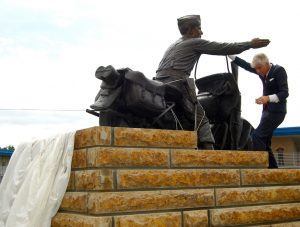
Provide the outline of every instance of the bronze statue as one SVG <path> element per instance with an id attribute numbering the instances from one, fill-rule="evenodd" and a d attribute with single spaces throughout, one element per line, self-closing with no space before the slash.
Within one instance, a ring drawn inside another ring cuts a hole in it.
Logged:
<path id="1" fill-rule="evenodd" d="M 153 128 L 174 129 L 197 130 L 198 136 L 198 147 L 202 149 L 213 149 L 214 137 L 211 132 L 211 127 L 204 110 L 196 96 L 194 80 L 189 77 L 192 70 L 202 54 L 221 55 L 238 54 L 251 48 L 260 48 L 268 45 L 270 41 L 262 39 L 253 39 L 252 41 L 239 43 L 222 43 L 212 42 L 202 39 L 201 23 L 199 15 L 190 15 L 178 18 L 178 27 L 182 37 L 169 47 L 165 53 L 159 65 L 155 80 L 149 80 L 140 72 L 129 69 L 128 68 L 115 70 L 112 66 L 103 67 L 99 67 L 96 72 L 96 77 L 102 80 L 101 89 L 96 97 L 95 102 L 91 108 L 100 112 L 100 125 Z M 241 147 L 241 141 L 238 137 L 242 136 L 240 132 L 242 126 L 237 122 L 241 120 L 239 115 L 240 107 L 238 101 L 234 107 L 236 114 L 230 115 L 230 119 L 228 122 L 228 114 L 221 115 L 220 119 L 228 125 L 233 133 L 230 142 L 230 147 L 237 149 Z M 225 145 L 219 146 L 219 138 L 218 136 L 217 148 L 224 148 Z M 198 89 L 201 90 L 201 82 L 198 82 Z M 97 115 L 99 114 L 92 111 L 87 111 L 93 114 Z M 214 130 L 220 134 L 220 130 L 216 130 L 215 125 Z M 234 99 L 238 99 L 235 93 L 234 95 Z M 225 125 L 221 131 L 225 133 L 224 129 Z M 213 102 L 208 104 L 213 106 Z"/>
<path id="2" fill-rule="evenodd" d="M 141 72 L 135 71 L 128 68 L 116 70 L 111 66 L 104 67 L 100 66 L 96 72 L 96 77 L 102 81 L 101 88 L 96 97 L 95 102 L 90 108 L 100 112 L 99 124 L 103 126 L 122 127 L 148 128 L 177 129 L 194 130 L 194 122 L 186 118 L 185 111 L 182 106 L 183 98 L 182 92 L 170 84 L 165 84 L 147 79 Z M 253 129 L 249 122 L 241 118 L 241 98 L 237 82 L 238 74 L 234 64 L 232 64 L 233 73 L 221 73 L 212 75 L 196 80 L 196 84 L 199 90 L 198 101 L 203 107 L 212 127 L 212 132 L 215 139 L 215 149 L 247 150 L 251 150 L 252 144 L 250 134 Z M 98 112 L 87 110 L 90 113 L 99 116 Z"/>

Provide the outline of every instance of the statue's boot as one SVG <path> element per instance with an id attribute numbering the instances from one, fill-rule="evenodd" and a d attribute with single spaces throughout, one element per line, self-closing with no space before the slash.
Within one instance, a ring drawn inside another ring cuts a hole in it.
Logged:
<path id="1" fill-rule="evenodd" d="M 214 148 L 213 143 L 205 142 L 203 142 L 198 145 L 198 149 L 205 150 L 214 150 Z"/>

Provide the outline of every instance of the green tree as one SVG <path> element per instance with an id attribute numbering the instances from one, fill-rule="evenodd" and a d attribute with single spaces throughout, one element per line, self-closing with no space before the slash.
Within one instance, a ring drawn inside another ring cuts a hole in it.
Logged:
<path id="1" fill-rule="evenodd" d="M 15 149 L 13 145 L 9 145 L 5 147 L 0 147 L 0 149 L 10 150 L 14 151 Z"/>

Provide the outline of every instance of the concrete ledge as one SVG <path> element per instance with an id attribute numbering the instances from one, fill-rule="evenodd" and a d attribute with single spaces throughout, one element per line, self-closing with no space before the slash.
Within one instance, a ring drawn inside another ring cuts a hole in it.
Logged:
<path id="1" fill-rule="evenodd" d="M 252 204 L 270 203 L 289 202 L 295 202 L 300 201 L 300 186 L 281 186 L 277 187 L 261 187 L 239 188 L 216 189 L 216 206 L 232 206 Z"/>
<path id="2" fill-rule="evenodd" d="M 300 221 L 296 222 L 291 222 L 287 223 L 273 224 L 269 226 L 271 227 L 299 227 L 300 225 Z"/>
<path id="3" fill-rule="evenodd" d="M 70 174 L 70 176 L 69 181 L 67 186 L 67 190 L 74 190 L 75 188 L 75 173 L 73 170 Z"/>
<path id="4" fill-rule="evenodd" d="M 206 150 L 202 151 L 188 150 L 171 150 L 171 161 L 172 167 L 220 167 L 222 168 L 227 167 L 231 167 L 235 168 L 240 167 L 257 167 L 264 168 L 268 167 L 268 152 L 246 151 L 228 151 Z"/>
<path id="5" fill-rule="evenodd" d="M 100 146 L 107 146 L 136 147 L 148 147 L 171 148 L 197 148 L 197 133 L 193 131 L 171 130 L 150 129 L 134 128 L 126 128 L 118 127 L 114 128 L 101 126 L 97 126 L 89 128 L 86 129 L 78 130 L 75 135 L 75 149 L 80 149 L 89 147 Z"/>
<path id="6" fill-rule="evenodd" d="M 169 149 L 147 148 L 132 148 L 110 147 L 94 147 L 90 148 L 86 148 L 74 151 L 72 163 L 72 168 L 75 169 L 81 168 L 116 167 L 122 168 L 127 167 L 169 167 L 171 159 L 171 167 L 178 168 L 224 168 L 268 168 L 268 155 L 266 152 L 244 151 L 219 151 L 207 150 L 203 151 L 197 150 L 183 150 L 175 149 L 171 150 L 169 158 Z"/>
<path id="7" fill-rule="evenodd" d="M 72 160 L 72 169 L 77 168 L 86 168 L 87 166 L 87 150 L 85 147 L 84 149 L 76 150 L 74 150 Z"/>
<path id="8" fill-rule="evenodd" d="M 283 184 L 300 184 L 300 169 L 274 169 L 260 170 L 256 170 L 252 169 L 254 170 L 242 170 L 242 184 L 245 185 L 264 185 Z"/>
<path id="9" fill-rule="evenodd" d="M 96 127 L 89 128 L 80 130 L 77 131 L 75 135 L 75 141 L 74 148 L 77 149 L 93 146 L 104 145 L 110 145 L 111 143 L 111 127 L 96 126 Z"/>
<path id="10" fill-rule="evenodd" d="M 60 206 L 60 210 L 73 211 L 77 212 L 86 213 L 87 211 L 87 199 L 88 194 L 85 192 L 66 192 L 63 198 L 62 202 Z"/>
<path id="11" fill-rule="evenodd" d="M 170 213 L 164 213 L 148 214 L 132 215 L 120 216 L 114 217 L 115 223 L 115 227 L 170 227 L 181 227 L 181 213 L 179 212 L 174 212 Z"/>
<path id="12" fill-rule="evenodd" d="M 169 167 L 169 149 L 159 149 L 137 148 L 127 148 L 105 147 L 97 147 L 95 148 L 89 148 L 87 152 L 87 159 L 88 167 L 118 167 L 122 168 L 127 167 Z"/>
<path id="13" fill-rule="evenodd" d="M 52 220 L 51 227 L 100 227 L 98 226 L 105 227 L 112 227 L 112 217 L 95 217 L 84 215 L 65 213 L 57 213 L 55 217 Z"/>
<path id="14" fill-rule="evenodd" d="M 208 225 L 208 214 L 207 210 L 196 210 L 192 211 L 187 211 L 183 212 L 184 227 L 207 227 Z"/>
<path id="15" fill-rule="evenodd" d="M 193 131 L 169 130 L 148 129 L 132 128 L 114 128 L 114 145 L 117 146 L 140 147 L 157 147 L 180 148 L 197 148 L 197 134 Z"/>
<path id="16" fill-rule="evenodd" d="M 240 175 L 239 170 L 213 169 L 199 169 L 197 170 L 190 169 L 186 170 L 117 170 L 117 185 L 118 189 L 137 189 L 160 188 L 173 188 L 196 187 L 201 187 L 224 186 L 240 186 Z"/>
<path id="17" fill-rule="evenodd" d="M 253 224 L 274 223 L 279 222 L 299 220 L 300 218 L 300 203 L 293 203 L 295 204 L 273 205 L 258 206 L 246 207 L 240 207 L 219 209 L 215 209 L 211 210 L 211 220 L 212 226 L 216 226 L 220 227 L 227 226 L 249 225 Z"/>
<path id="18" fill-rule="evenodd" d="M 158 211 L 165 210 L 186 208 L 205 207 L 210 207 L 214 206 L 214 193 L 213 189 L 194 189 L 190 190 L 175 190 L 153 191 L 146 191 L 124 192 L 111 192 L 93 193 L 89 193 L 88 202 L 88 214 L 99 214 L 112 213 L 125 212 L 148 211 Z"/>
<path id="19" fill-rule="evenodd" d="M 114 226 L 117 227 L 182 227 L 207 227 L 208 223 L 207 210 L 195 210 L 191 211 L 183 211 L 183 219 L 180 212 L 153 213 L 128 215 L 116 216 L 112 217 L 108 216 L 103 217 L 69 213 L 57 213 L 55 217 L 52 220 L 51 227 L 56 227 L 113 227 L 113 218 L 114 220 Z M 300 227 L 300 221 L 295 222 L 289 222 L 273 224 L 267 224 L 255 225 L 255 227 Z M 181 221 L 183 220 L 183 225 L 182 225 Z"/>
<path id="20" fill-rule="evenodd" d="M 75 189 L 78 190 L 112 190 L 113 188 L 113 175 L 112 170 L 84 170 L 80 171 L 75 171 Z"/>

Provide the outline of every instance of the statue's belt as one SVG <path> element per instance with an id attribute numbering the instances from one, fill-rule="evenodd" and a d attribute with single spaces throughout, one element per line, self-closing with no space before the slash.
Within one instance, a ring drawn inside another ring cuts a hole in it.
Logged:
<path id="1" fill-rule="evenodd" d="M 184 86 L 187 91 L 187 92 L 193 103 L 197 103 L 197 98 L 195 92 L 195 88 L 193 79 L 189 78 L 189 74 L 179 70 L 167 69 L 165 70 L 161 70 L 157 71 L 156 78 L 157 79 L 163 79 L 172 77 L 174 80 L 164 83 L 166 84 L 170 84 L 178 82 L 181 82 Z"/>
<path id="2" fill-rule="evenodd" d="M 181 79 L 190 77 L 189 76 L 189 74 L 185 72 L 178 70 L 170 69 L 166 69 L 164 70 L 158 70 L 156 73 L 156 78 L 167 78 L 171 76 L 176 78 L 177 79 Z"/>

